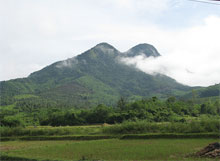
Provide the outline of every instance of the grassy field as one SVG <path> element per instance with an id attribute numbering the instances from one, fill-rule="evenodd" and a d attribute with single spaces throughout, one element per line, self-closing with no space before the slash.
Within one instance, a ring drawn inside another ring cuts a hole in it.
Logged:
<path id="1" fill-rule="evenodd" d="M 109 139 L 107 140 L 102 140 L 80 141 L 14 141 L 2 142 L 0 146 L 1 150 L 1 155 L 5 155 L 9 156 L 42 160 L 50 159 L 48 160 L 80 160 L 84 159 L 91 160 L 152 160 L 160 161 L 171 160 L 179 160 L 178 161 L 182 160 L 191 161 L 199 160 L 203 161 L 211 159 L 191 158 L 185 157 L 188 155 L 198 151 L 210 143 L 215 142 L 220 140 L 216 139 L 149 139 L 145 140 L 141 139 L 137 140 L 129 140 Z"/>

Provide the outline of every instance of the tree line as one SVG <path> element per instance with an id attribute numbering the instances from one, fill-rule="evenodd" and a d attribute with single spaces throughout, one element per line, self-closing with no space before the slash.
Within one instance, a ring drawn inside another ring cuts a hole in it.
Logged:
<path id="1" fill-rule="evenodd" d="M 149 99 L 144 99 L 132 102 L 128 102 L 125 98 L 121 97 L 118 101 L 116 107 L 109 107 L 103 104 L 100 104 L 92 108 L 85 109 L 85 108 L 78 109 L 76 108 L 67 108 L 52 107 L 56 104 L 51 104 L 48 102 L 34 101 L 30 99 L 29 101 L 18 101 L 13 109 L 7 110 L 1 110 L 0 115 L 0 122 L 1 126 L 8 126 L 13 127 L 25 125 L 43 125 L 60 126 L 64 126 L 68 125 L 70 126 L 77 125 L 100 124 L 107 123 L 110 124 L 121 123 L 128 120 L 134 121 L 137 120 L 145 120 L 149 122 L 185 122 L 184 116 L 200 117 L 198 116 L 203 115 L 207 115 L 220 116 L 220 101 L 217 100 L 213 102 L 209 101 L 201 104 L 196 104 L 192 101 L 188 101 L 178 100 L 174 97 L 170 97 L 165 100 L 161 100 L 156 97 L 153 97 Z"/>

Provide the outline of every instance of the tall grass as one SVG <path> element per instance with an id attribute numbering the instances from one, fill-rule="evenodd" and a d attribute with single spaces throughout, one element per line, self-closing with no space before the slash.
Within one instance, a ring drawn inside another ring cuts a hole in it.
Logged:
<path id="1" fill-rule="evenodd" d="M 137 121 L 133 122 L 127 121 L 121 124 L 117 124 L 113 126 L 105 127 L 103 129 L 103 133 L 114 134 L 133 134 L 152 133 L 203 133 L 216 132 L 220 132 L 220 124 L 218 120 L 204 121 L 194 121 L 187 123 L 174 122 L 160 123 L 151 123 L 141 120 L 143 121 Z"/>
<path id="2" fill-rule="evenodd" d="M 8 127 L 0 127 L 0 131 L 1 137 L 4 137 L 9 136 L 7 137 L 14 136 L 40 136 L 45 135 L 43 136 L 48 136 L 59 135 L 57 136 L 64 135 L 93 135 L 101 133 L 101 127 L 99 126 L 95 126 L 97 127 L 48 127 L 44 128 L 40 127 L 34 128 L 28 128 L 16 127 L 12 128 Z"/>

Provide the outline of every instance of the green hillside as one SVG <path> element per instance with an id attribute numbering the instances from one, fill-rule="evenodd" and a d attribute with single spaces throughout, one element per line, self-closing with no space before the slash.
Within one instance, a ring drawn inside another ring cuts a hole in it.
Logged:
<path id="1" fill-rule="evenodd" d="M 106 43 L 101 43 L 89 50 L 75 57 L 62 61 L 60 61 L 46 67 L 39 71 L 32 73 L 29 77 L 25 78 L 6 81 L 2 81 L 0 89 L 1 104 L 5 105 L 13 103 L 19 95 L 31 94 L 38 97 L 26 98 L 27 99 L 31 99 L 46 100 L 58 104 L 69 106 L 83 107 L 88 106 L 88 107 L 102 103 L 109 105 L 114 105 L 121 96 L 125 97 L 129 99 L 136 98 L 157 96 L 162 98 L 166 98 L 172 95 L 183 94 L 191 90 L 191 88 L 183 85 L 175 81 L 175 80 L 164 75 L 155 75 L 155 76 L 147 74 L 139 70 L 132 66 L 128 66 L 120 61 L 121 57 L 129 56 L 130 57 L 136 56 L 144 53 L 147 56 L 152 56 L 156 57 L 160 55 L 156 49 L 151 45 L 147 44 L 141 44 L 134 47 L 124 54 L 120 52 L 112 46 Z"/>

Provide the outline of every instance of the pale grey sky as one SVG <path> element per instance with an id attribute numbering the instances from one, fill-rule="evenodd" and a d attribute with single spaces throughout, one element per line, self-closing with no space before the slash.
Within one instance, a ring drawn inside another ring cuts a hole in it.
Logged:
<path id="1" fill-rule="evenodd" d="M 172 77 L 182 83 L 189 85 L 196 85 L 207 86 L 220 82 L 220 14 L 220 5 L 213 5 L 202 3 L 198 3 L 186 0 L 18 0 L 0 0 L 0 80 L 7 80 L 27 76 L 31 73 L 57 61 L 66 59 L 77 55 L 101 42 L 108 42 L 121 51 L 125 51 L 135 45 L 142 43 L 149 43 L 155 46 L 163 57 L 156 59 L 139 57 L 125 61 L 129 64 L 136 64 L 137 67 L 148 73 L 153 73 L 157 72 L 165 74 Z"/>

